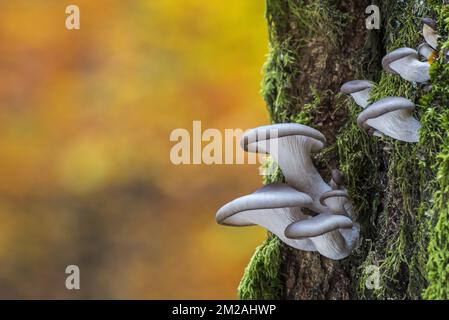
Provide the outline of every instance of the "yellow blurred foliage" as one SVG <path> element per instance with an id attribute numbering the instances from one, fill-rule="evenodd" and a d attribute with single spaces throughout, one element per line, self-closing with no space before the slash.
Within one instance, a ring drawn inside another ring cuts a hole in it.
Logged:
<path id="1" fill-rule="evenodd" d="M 236 197 L 251 192 L 261 184 L 256 166 L 173 166 L 169 160 L 169 133 L 176 128 L 191 128 L 192 120 L 201 120 L 204 127 L 246 129 L 266 123 L 268 119 L 259 91 L 261 71 L 267 48 L 263 1 L 142 0 L 126 1 L 112 0 L 76 0 L 81 12 L 81 30 L 69 31 L 65 29 L 65 3 L 57 0 L 15 0 L 2 3 L 0 14 L 0 257 L 0 298 L 234 298 L 239 279 L 255 245 L 264 237 L 264 231 L 256 228 L 236 230 L 215 225 L 214 215 L 219 206 Z M 82 290 L 71 293 L 64 288 L 65 267 L 75 263 L 81 268 Z"/>

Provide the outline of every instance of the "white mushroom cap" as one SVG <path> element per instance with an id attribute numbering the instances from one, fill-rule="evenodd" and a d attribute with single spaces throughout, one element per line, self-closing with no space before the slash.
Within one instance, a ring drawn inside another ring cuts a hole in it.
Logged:
<path id="1" fill-rule="evenodd" d="M 270 153 L 274 159 L 279 165 L 288 184 L 292 186 L 299 191 L 303 192 L 311 196 L 313 200 L 313 204 L 310 209 L 319 213 L 327 210 L 324 206 L 319 203 L 319 197 L 324 193 L 332 189 L 327 183 L 325 183 L 319 173 L 314 166 L 311 157 L 311 153 L 316 152 L 323 148 L 325 144 L 325 138 L 319 131 L 304 125 L 288 123 L 258 127 L 247 132 L 241 142 L 242 147 L 247 151 L 252 152 L 259 152 Z"/>
<path id="2" fill-rule="evenodd" d="M 435 57 L 436 52 L 431 46 L 426 43 L 422 43 L 418 48 L 418 54 L 426 59 L 426 61 L 431 62 Z"/>
<path id="3" fill-rule="evenodd" d="M 350 215 L 345 207 L 346 204 L 348 203 L 349 197 L 347 190 L 332 190 L 325 193 L 320 197 L 320 203 L 328 208 L 333 214 L 340 215 L 344 215 L 348 216 Z"/>
<path id="4" fill-rule="evenodd" d="M 438 46 L 438 40 L 439 36 L 437 32 L 437 25 L 435 21 L 433 19 L 429 18 L 424 18 L 422 19 L 423 25 L 423 35 L 425 40 L 432 48 L 436 50 Z"/>
<path id="5" fill-rule="evenodd" d="M 372 82 L 365 80 L 354 80 L 347 82 L 341 87 L 340 92 L 344 94 L 350 94 L 355 101 L 360 107 L 365 108 L 369 103 L 371 91 L 374 86 Z"/>
<path id="6" fill-rule="evenodd" d="M 417 51 L 413 49 L 409 48 L 399 48 L 388 54 L 383 58 L 382 63 L 384 70 L 390 73 L 397 74 L 407 81 L 416 82 L 420 83 L 428 81 L 430 78 L 430 62 L 423 62 L 419 60 L 419 56 Z"/>
<path id="7" fill-rule="evenodd" d="M 244 226 L 259 225 L 267 229 L 278 236 L 284 242 L 290 246 L 301 250 L 310 251 L 314 251 L 315 247 L 311 241 L 307 239 L 298 240 L 286 238 L 284 232 L 286 227 L 292 223 L 299 220 L 309 218 L 300 209 L 311 205 L 312 201 L 311 197 L 292 188 L 282 183 L 275 183 L 264 186 L 252 194 L 241 197 L 230 202 L 219 209 L 216 215 L 216 220 L 219 224 L 231 226 Z"/>
<path id="8" fill-rule="evenodd" d="M 342 259 L 348 256 L 355 247 L 359 236 L 359 230 L 358 225 L 354 225 L 351 219 L 345 216 L 339 215 L 335 215 L 327 213 L 323 213 L 311 218 L 303 220 L 293 223 L 286 228 L 285 233 L 286 237 L 294 239 L 300 239 L 309 238 L 314 244 L 319 253 L 331 259 L 338 260 Z"/>
<path id="9" fill-rule="evenodd" d="M 421 127 L 420 122 L 413 117 L 413 112 L 415 108 L 415 104 L 409 100 L 401 97 L 388 97 L 380 100 L 367 107 L 364 111 L 360 113 L 357 119 L 358 126 L 365 130 L 370 127 L 375 129 L 386 135 L 395 139 L 407 142 L 419 142 L 419 131 Z"/>

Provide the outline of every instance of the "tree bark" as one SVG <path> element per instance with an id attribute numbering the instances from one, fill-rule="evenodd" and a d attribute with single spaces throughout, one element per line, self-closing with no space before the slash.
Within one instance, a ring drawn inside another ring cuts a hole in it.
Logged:
<path id="1" fill-rule="evenodd" d="M 378 4 L 381 10 L 381 30 L 367 30 L 365 8 L 376 1 L 290 0 L 267 0 L 267 15 L 271 51 L 265 69 L 265 77 L 262 91 L 273 122 L 295 122 L 309 125 L 321 131 L 326 137 L 329 147 L 315 157 L 314 161 L 324 179 L 328 181 L 331 169 L 340 168 L 345 172 L 347 185 L 354 207 L 355 220 L 361 225 L 361 246 L 349 257 L 341 261 L 333 261 L 318 254 L 295 250 L 270 237 L 257 251 L 245 273 L 238 294 L 244 299 L 278 298 L 287 299 L 360 299 L 365 298 L 418 299 L 428 285 L 425 266 L 429 258 L 427 247 L 436 220 L 441 219 L 443 213 L 435 212 L 432 217 L 429 212 L 436 211 L 433 199 L 438 192 L 436 157 L 444 144 L 442 140 L 412 144 L 395 141 L 389 138 L 381 139 L 371 137 L 357 127 L 355 120 L 361 110 L 349 99 L 338 94 L 342 83 L 357 79 L 366 79 L 377 83 L 372 96 L 373 101 L 388 96 L 401 96 L 419 103 L 421 98 L 436 103 L 449 95 L 442 91 L 430 96 L 420 87 L 382 71 L 381 60 L 386 53 L 399 47 L 416 48 L 422 41 L 420 17 L 429 16 L 436 18 L 436 10 L 442 15 L 444 1 L 435 1 L 431 4 L 417 0 L 401 1 L 384 1 Z M 371 266 L 378 270 L 380 287 L 373 288 L 367 285 L 372 271 Z M 422 103 L 416 115 L 425 120 L 430 109 Z M 425 122 L 420 136 L 426 136 L 431 128 Z M 442 122 L 435 121 L 433 129 L 443 130 Z M 445 237 L 441 250 L 447 252 Z M 267 182 L 277 181 L 277 177 L 272 176 Z M 273 249 L 276 244 L 280 250 Z"/>

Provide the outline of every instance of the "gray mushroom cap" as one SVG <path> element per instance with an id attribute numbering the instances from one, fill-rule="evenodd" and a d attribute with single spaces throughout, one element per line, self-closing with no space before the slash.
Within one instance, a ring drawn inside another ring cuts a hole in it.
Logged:
<path id="1" fill-rule="evenodd" d="M 426 43 L 423 43 L 418 46 L 418 54 L 423 57 L 428 61 L 434 57 L 436 52 L 430 45 Z"/>
<path id="2" fill-rule="evenodd" d="M 308 218 L 300 209 L 312 204 L 312 198 L 306 194 L 300 192 L 285 184 L 279 183 L 274 183 L 265 186 L 253 193 L 236 199 L 230 202 L 219 209 L 216 215 L 216 220 L 218 224 L 230 226 L 245 226 L 260 225 L 276 235 L 284 242 L 290 246 L 301 250 L 310 251 L 315 251 L 315 247 L 311 241 L 307 239 L 301 240 L 289 239 L 285 237 L 284 232 L 286 227 L 293 222 L 303 219 Z"/>
<path id="3" fill-rule="evenodd" d="M 343 172 L 338 169 L 334 169 L 331 171 L 332 181 L 334 181 L 337 186 L 340 186 L 344 184 L 345 182 L 345 177 Z"/>
<path id="4" fill-rule="evenodd" d="M 339 215 L 328 214 L 324 213 L 311 218 L 295 222 L 288 226 L 285 231 L 285 235 L 289 238 L 298 239 L 316 237 L 339 229 L 352 228 L 353 224 L 352 220 L 347 217 Z"/>
<path id="5" fill-rule="evenodd" d="M 366 121 L 373 118 L 376 118 L 390 112 L 398 110 L 415 110 L 415 104 L 409 100 L 401 97 L 388 97 L 380 100 L 376 102 L 371 105 L 367 109 L 360 113 L 357 119 L 357 124 L 362 128 L 366 129 L 370 126 L 367 126 Z"/>
<path id="6" fill-rule="evenodd" d="M 363 108 L 365 108 L 369 103 L 371 91 L 374 86 L 372 82 L 365 80 L 355 80 L 344 83 L 339 92 L 346 94 L 350 94 L 357 104 Z"/>
<path id="7" fill-rule="evenodd" d="M 420 83 L 428 81 L 430 78 L 430 63 L 426 61 L 420 61 L 418 53 L 416 50 L 409 48 L 400 48 L 389 53 L 383 58 L 382 63 L 384 70 L 390 73 L 400 75 L 404 79 L 411 82 L 415 82 Z"/>
<path id="8" fill-rule="evenodd" d="M 406 57 L 412 56 L 418 58 L 417 51 L 411 48 L 399 48 L 387 54 L 382 60 L 382 66 L 384 70 L 390 73 L 397 74 L 398 74 L 396 71 L 390 68 L 390 64 Z"/>
<path id="9" fill-rule="evenodd" d="M 339 190 L 332 190 L 325 193 L 321 196 L 319 200 L 322 205 L 327 207 L 332 213 L 337 215 L 352 216 L 352 205 L 349 199 L 349 195 L 346 189 L 341 189 Z"/>
<path id="10" fill-rule="evenodd" d="M 434 49 L 436 49 L 438 45 L 438 40 L 439 36 L 437 32 L 437 24 L 434 19 L 428 18 L 424 18 L 422 19 L 423 25 L 423 34 L 424 38 L 429 45 Z"/>
<path id="11" fill-rule="evenodd" d="M 235 214 L 250 210 L 259 210 L 294 207 L 306 207 L 312 203 L 311 197 L 306 194 L 302 193 L 287 185 L 280 183 L 272 183 L 264 186 L 253 193 L 236 199 L 230 202 L 219 209 L 216 216 L 217 223 L 225 225 L 238 226 L 247 226 L 256 224 L 251 222 L 245 222 L 244 219 L 237 219 L 233 218 Z"/>
<path id="12" fill-rule="evenodd" d="M 351 219 L 342 215 L 335 215 L 327 213 L 322 213 L 312 218 L 306 219 L 293 223 L 286 228 L 285 232 L 286 238 L 301 239 L 307 238 L 311 240 L 318 252 L 324 256 L 334 260 L 339 260 L 347 257 L 358 244 L 359 234 L 360 230 L 358 225 L 353 223 Z"/>
<path id="13" fill-rule="evenodd" d="M 316 212 L 320 213 L 326 210 L 319 202 L 319 196 L 323 193 L 331 190 L 331 187 L 324 181 L 315 167 L 310 154 L 318 151 L 325 146 L 325 137 L 319 131 L 304 125 L 288 123 L 265 126 L 250 130 L 242 137 L 241 144 L 244 149 L 250 152 L 254 152 L 269 153 L 279 165 L 286 180 L 287 184 L 291 185 L 297 190 L 305 193 L 311 196 L 314 202 L 310 209 Z"/>
<path id="14" fill-rule="evenodd" d="M 360 113 L 357 119 L 358 126 L 363 129 L 373 128 L 386 135 L 398 140 L 409 142 L 415 142 L 419 141 L 419 131 L 421 124 L 413 116 L 413 111 L 415 108 L 415 104 L 409 100 L 401 97 L 388 97 L 380 100 L 367 107 L 364 111 Z"/>
<path id="15" fill-rule="evenodd" d="M 422 19 L 423 24 L 424 24 L 430 27 L 435 30 L 437 29 L 437 25 L 436 21 L 430 18 L 426 17 Z"/>
<path id="16" fill-rule="evenodd" d="M 317 151 L 326 145 L 326 139 L 322 133 L 315 129 L 304 125 L 292 123 L 280 123 L 282 124 L 277 124 L 261 126 L 257 128 L 249 130 L 243 137 L 240 142 L 241 146 L 245 151 L 252 152 L 259 152 L 268 153 L 271 151 L 264 148 L 261 148 L 259 143 L 273 139 L 277 139 L 292 136 L 303 136 L 312 139 L 316 141 L 316 145 L 313 149 Z M 261 144 L 269 149 L 269 143 Z"/>
<path id="17" fill-rule="evenodd" d="M 346 94 L 350 94 L 374 87 L 374 85 L 371 81 L 363 80 L 352 80 L 343 84 L 340 90 L 341 93 Z"/>

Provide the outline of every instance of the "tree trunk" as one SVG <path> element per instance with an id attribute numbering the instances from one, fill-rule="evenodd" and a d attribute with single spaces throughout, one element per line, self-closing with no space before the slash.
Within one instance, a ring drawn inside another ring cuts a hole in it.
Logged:
<path id="1" fill-rule="evenodd" d="M 448 129 L 449 73 L 443 54 L 433 66 L 439 72 L 432 74 L 433 89 L 429 92 L 394 75 L 382 72 L 381 59 L 385 53 L 400 47 L 416 48 L 423 41 L 421 17 L 429 16 L 438 20 L 440 28 L 449 14 L 443 1 L 383 1 L 377 4 L 381 10 L 381 30 L 367 30 L 365 24 L 365 8 L 376 1 L 290 0 L 267 0 L 267 17 L 269 29 L 270 53 L 265 69 L 265 77 L 262 91 L 273 122 L 294 122 L 309 125 L 321 131 L 327 137 L 328 147 L 315 157 L 314 161 L 325 180 L 329 180 L 331 168 L 339 168 L 345 172 L 347 185 L 354 207 L 355 219 L 361 226 L 361 245 L 350 257 L 340 261 L 333 261 L 318 254 L 291 249 L 271 235 L 256 252 L 246 271 L 239 288 L 239 296 L 243 299 L 356 299 L 371 298 L 390 299 L 448 298 L 448 274 L 440 271 L 449 261 L 447 196 L 449 183 L 437 173 L 449 173 L 449 165 L 440 158 L 447 153 L 445 146 L 449 144 L 444 131 Z M 419 104 L 417 116 L 423 124 L 420 143 L 414 144 L 370 136 L 357 127 L 355 120 L 361 109 L 348 98 L 337 93 L 342 84 L 353 79 L 366 79 L 378 83 L 372 95 L 373 101 L 388 96 L 401 96 L 412 100 Z M 278 175 L 272 175 L 267 182 L 278 180 Z"/>

